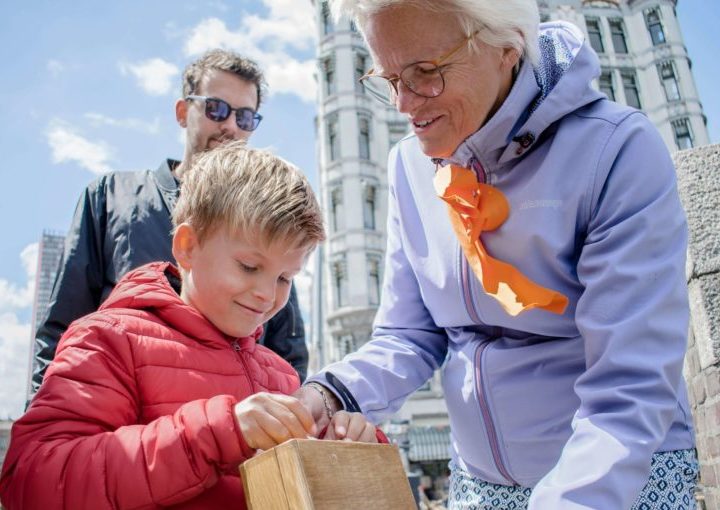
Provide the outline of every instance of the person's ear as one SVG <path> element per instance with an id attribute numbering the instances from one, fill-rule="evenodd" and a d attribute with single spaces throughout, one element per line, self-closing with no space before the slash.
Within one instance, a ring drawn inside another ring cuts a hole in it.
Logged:
<path id="1" fill-rule="evenodd" d="M 508 47 L 503 49 L 502 61 L 502 65 L 503 69 L 514 69 L 518 63 L 520 59 L 520 54 L 517 49 L 512 47 Z"/>
<path id="2" fill-rule="evenodd" d="M 190 271 L 193 264 L 194 255 L 199 244 L 197 233 L 193 227 L 187 223 L 181 223 L 176 229 L 173 235 L 172 244 L 172 253 L 179 267 L 186 271 Z"/>
<path id="3" fill-rule="evenodd" d="M 176 119 L 178 123 L 181 127 L 186 128 L 187 124 L 188 102 L 181 98 L 176 101 L 175 107 Z"/>

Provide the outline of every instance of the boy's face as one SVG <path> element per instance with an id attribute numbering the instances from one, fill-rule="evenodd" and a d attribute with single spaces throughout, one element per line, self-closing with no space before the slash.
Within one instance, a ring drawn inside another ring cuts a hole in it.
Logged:
<path id="1" fill-rule="evenodd" d="M 210 234 L 200 243 L 194 230 L 189 224 L 181 224 L 173 237 L 173 253 L 183 272 L 181 299 L 199 311 L 222 332 L 233 337 L 249 336 L 261 325 L 266 322 L 286 304 L 290 291 L 292 278 L 302 269 L 309 251 L 307 247 L 297 248 L 282 240 L 269 244 L 259 235 L 247 235 L 229 232 L 227 228 L 220 228 Z"/>

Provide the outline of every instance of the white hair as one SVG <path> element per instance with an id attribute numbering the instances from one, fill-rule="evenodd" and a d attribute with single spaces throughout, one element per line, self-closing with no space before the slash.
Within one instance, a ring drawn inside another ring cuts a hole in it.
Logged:
<path id="1" fill-rule="evenodd" d="M 355 20 L 361 32 L 371 17 L 384 9 L 401 6 L 409 6 L 434 12 L 455 16 L 460 26 L 468 36 L 478 31 L 478 37 L 488 45 L 501 48 L 512 47 L 523 57 L 536 64 L 539 57 L 537 38 L 539 19 L 539 14 L 536 0 L 328 0 L 336 20 L 343 16 Z"/>

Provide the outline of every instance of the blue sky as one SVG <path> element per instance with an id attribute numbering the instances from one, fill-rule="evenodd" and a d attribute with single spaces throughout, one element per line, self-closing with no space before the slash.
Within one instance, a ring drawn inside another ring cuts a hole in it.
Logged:
<path id="1" fill-rule="evenodd" d="M 20 413 L 26 375 L 37 242 L 43 230 L 67 231 L 79 193 L 96 175 L 109 170 L 135 170 L 156 167 L 164 157 L 182 156 L 181 132 L 174 120 L 174 101 L 179 93 L 180 75 L 185 65 L 202 51 L 222 44 L 256 58 L 267 71 L 271 94 L 262 110 L 265 120 L 250 142 L 256 146 L 273 147 L 277 153 L 299 165 L 316 185 L 314 44 L 316 36 L 310 0 L 168 0 L 108 2 L 38 0 L 33 2 L 5 1 L 0 22 L 0 60 L 5 67 L 0 74 L 0 182 L 0 230 L 3 234 L 0 251 L 0 418 Z M 720 96 L 714 93 L 720 78 L 716 58 L 720 51 L 715 23 L 720 17 L 720 3 L 716 0 L 679 0 L 678 13 L 713 142 L 720 142 Z"/>

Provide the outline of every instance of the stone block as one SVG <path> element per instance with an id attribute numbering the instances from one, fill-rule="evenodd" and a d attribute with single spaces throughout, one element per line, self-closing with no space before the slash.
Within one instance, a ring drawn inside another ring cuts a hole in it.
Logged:
<path id="1" fill-rule="evenodd" d="M 702 375 L 706 383 L 706 394 L 711 397 L 720 397 L 720 373 L 717 367 L 714 366 L 704 371 Z"/>
<path id="2" fill-rule="evenodd" d="M 704 370 L 720 362 L 720 272 L 692 278 L 688 285 L 691 313 L 691 322 L 694 333 L 700 370 Z"/>
<path id="3" fill-rule="evenodd" d="M 703 378 L 697 377 L 693 379 L 691 385 L 692 396 L 694 400 L 695 405 L 701 405 L 705 402 L 706 396 L 706 384 Z"/>
<path id="4" fill-rule="evenodd" d="M 717 485 L 717 480 L 715 472 L 714 466 L 709 464 L 701 464 L 701 470 L 700 478 L 704 486 L 709 487 L 713 487 Z"/>
<path id="5" fill-rule="evenodd" d="M 673 157 L 677 171 L 680 196 L 687 214 L 690 230 L 690 245 L 689 252 L 694 276 L 720 271 L 720 211 L 720 145 L 716 144 L 675 153 Z"/>

